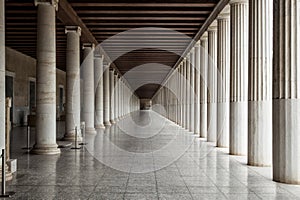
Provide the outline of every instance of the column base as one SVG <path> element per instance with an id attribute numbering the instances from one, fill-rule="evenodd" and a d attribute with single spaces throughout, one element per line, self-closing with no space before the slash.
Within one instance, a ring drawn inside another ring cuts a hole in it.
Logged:
<path id="1" fill-rule="evenodd" d="M 6 172 L 6 181 L 8 181 L 12 180 L 13 176 L 12 178 L 12 173 L 10 172 L 7 164 L 5 164 Z M 2 165 L 0 168 L 0 182 L 2 182 Z"/>
<path id="2" fill-rule="evenodd" d="M 93 127 L 86 127 L 85 132 L 87 134 L 97 134 L 97 132 L 95 128 Z"/>
<path id="3" fill-rule="evenodd" d="M 104 122 L 104 126 L 106 127 L 110 127 L 112 125 L 109 121 L 105 121 L 107 122 Z"/>
<path id="4" fill-rule="evenodd" d="M 112 124 L 115 124 L 117 122 L 114 120 L 110 120 L 111 125 Z"/>
<path id="5" fill-rule="evenodd" d="M 61 140 L 66 141 L 75 142 L 76 138 L 75 136 L 63 136 L 65 137 Z M 82 137 L 80 136 L 81 137 L 77 137 L 77 141 L 80 142 L 82 142 Z"/>
<path id="6" fill-rule="evenodd" d="M 33 149 L 29 152 L 32 154 L 43 155 L 53 155 L 60 154 L 61 152 L 61 150 L 57 148 L 59 146 L 56 144 L 54 145 L 46 145 L 42 146 L 34 145 Z"/>
<path id="7" fill-rule="evenodd" d="M 98 124 L 100 125 L 95 125 L 95 129 L 105 129 L 105 128 L 104 124 Z"/>

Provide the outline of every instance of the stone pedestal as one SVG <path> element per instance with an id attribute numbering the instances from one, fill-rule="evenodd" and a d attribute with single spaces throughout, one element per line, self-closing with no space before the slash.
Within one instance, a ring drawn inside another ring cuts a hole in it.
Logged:
<path id="1" fill-rule="evenodd" d="M 36 134 L 36 143 L 31 152 L 35 154 L 59 154 L 60 150 L 56 142 L 56 17 L 55 15 L 58 1 L 35 1 L 37 8 L 37 50 L 36 84 Z"/>

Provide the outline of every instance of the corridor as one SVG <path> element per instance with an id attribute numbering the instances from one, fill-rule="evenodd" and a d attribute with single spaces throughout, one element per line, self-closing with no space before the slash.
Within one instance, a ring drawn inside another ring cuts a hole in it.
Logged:
<path id="1" fill-rule="evenodd" d="M 9 184 L 8 189 L 17 192 L 11 199 L 140 199 L 239 199 L 299 199 L 300 193 L 300 186 L 283 184 L 272 181 L 272 167 L 258 167 L 246 166 L 247 158 L 243 156 L 229 156 L 227 148 L 215 148 L 213 143 L 206 142 L 197 135 L 193 134 L 154 112 L 150 111 L 137 111 L 132 113 L 105 130 L 99 129 L 96 135 L 86 135 L 85 141 L 87 144 L 84 149 L 76 150 L 69 148 L 63 148 L 61 154 L 53 156 L 33 155 L 27 154 L 20 148 L 26 144 L 26 129 L 21 127 L 14 128 L 12 135 L 12 157 L 18 158 L 18 170 L 13 179 Z M 58 131 L 62 139 L 64 132 L 63 124 L 59 124 Z"/>

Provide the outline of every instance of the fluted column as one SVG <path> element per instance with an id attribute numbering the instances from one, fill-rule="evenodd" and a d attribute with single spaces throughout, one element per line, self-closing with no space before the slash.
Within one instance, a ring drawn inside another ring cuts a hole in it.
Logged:
<path id="1" fill-rule="evenodd" d="M 83 50 L 84 50 L 83 54 L 84 60 L 82 64 L 83 83 L 83 118 L 85 122 L 86 129 L 86 133 L 91 134 L 96 134 L 95 125 L 95 119 L 94 121 L 95 115 L 95 101 L 94 80 L 94 44 L 88 43 L 84 44 L 83 45 Z"/>
<path id="2" fill-rule="evenodd" d="M 194 48 L 192 48 L 190 52 L 190 61 L 189 65 L 190 71 L 190 125 L 189 130 L 192 132 L 194 132 L 195 116 L 195 104 L 194 106 L 195 98 L 195 64 L 195 59 Z"/>
<path id="3" fill-rule="evenodd" d="M 104 88 L 103 86 L 104 96 L 104 125 L 107 126 L 111 126 L 110 119 L 110 83 L 109 64 L 107 65 L 105 65 L 104 70 L 103 78 L 103 82 Z"/>
<path id="4" fill-rule="evenodd" d="M 191 103 L 190 98 L 190 89 L 191 91 L 190 84 L 190 70 L 191 72 L 190 67 L 190 54 L 188 54 L 186 58 L 186 65 L 185 63 L 186 70 L 186 88 L 185 86 L 186 92 L 186 113 L 187 111 L 186 116 L 186 127 L 184 127 L 188 130 L 190 130 L 190 110 L 191 112 L 190 107 L 191 109 L 190 101 Z"/>
<path id="5" fill-rule="evenodd" d="M 104 107 L 103 102 L 104 104 L 103 93 L 104 95 L 103 88 L 103 68 L 104 68 L 103 64 L 104 56 L 99 54 L 95 54 L 94 60 L 95 82 L 95 126 L 96 129 L 103 129 L 105 128 L 104 123 Z"/>
<path id="6" fill-rule="evenodd" d="M 200 39 L 200 46 L 201 44 L 200 53 L 200 71 L 201 75 L 200 90 L 200 137 L 202 138 L 206 138 L 207 136 L 207 86 L 208 58 L 208 39 L 207 32 L 205 32 Z"/>
<path id="7" fill-rule="evenodd" d="M 118 101 L 118 88 L 119 90 L 118 83 L 118 76 L 117 74 L 113 75 L 115 76 L 114 81 L 115 88 L 114 91 L 114 102 L 115 108 L 114 112 L 115 110 L 114 117 L 116 119 L 114 119 L 116 123 L 118 120 L 118 108 L 119 110 Z"/>
<path id="8" fill-rule="evenodd" d="M 114 69 L 110 70 L 109 75 L 110 73 L 110 120 L 111 124 L 114 124 L 115 122 L 114 111 L 115 107 L 114 96 L 114 88 L 115 90 L 114 84 L 115 82 L 114 77 L 115 79 L 114 74 L 114 70 L 112 70 Z"/>
<path id="9" fill-rule="evenodd" d="M 61 150 L 57 148 L 56 139 L 56 21 L 56 8 L 58 8 L 58 1 L 35 1 L 37 8 L 37 60 L 36 75 L 37 75 L 36 96 L 36 143 L 31 153 L 40 154 L 59 154 Z"/>
<path id="10" fill-rule="evenodd" d="M 274 38 L 273 42 L 274 47 L 273 82 L 273 179 L 280 182 L 294 184 L 300 184 L 300 116 L 300 60 L 300 20 L 300 4 L 299 0 L 292 0 L 278 1 L 274 1 L 274 15 L 273 19 L 274 33 Z"/>
<path id="11" fill-rule="evenodd" d="M 5 148 L 5 128 L 2 128 L 5 127 L 5 1 L 3 0 L 0 3 L 0 128 L 1 126 L 0 131 L 0 148 L 3 149 Z"/>
<path id="12" fill-rule="evenodd" d="M 250 23 L 249 36 L 250 40 L 249 45 L 249 86 L 248 119 L 248 164 L 256 166 L 270 166 L 272 163 L 272 45 L 272 23 L 273 19 L 272 10 L 273 0 L 267 0 L 263 1 L 257 0 L 249 0 L 249 4 L 250 10 L 249 15 Z"/>
<path id="13" fill-rule="evenodd" d="M 224 11 L 218 17 L 218 73 L 217 77 L 218 85 L 218 92 L 217 115 L 217 147 L 229 147 L 229 110 L 230 90 L 229 92 L 230 86 L 230 18 L 229 7 L 226 7 Z"/>
<path id="14" fill-rule="evenodd" d="M 184 58 L 182 65 L 182 71 L 183 75 L 182 78 L 182 92 L 183 102 L 182 100 L 183 108 L 183 123 L 182 127 L 185 128 L 186 128 L 187 120 L 187 107 L 186 103 L 187 105 L 186 89 L 186 81 L 187 83 L 186 78 L 186 58 Z"/>
<path id="15" fill-rule="evenodd" d="M 208 57 L 209 55 L 208 62 L 208 90 L 209 94 L 208 99 L 208 128 L 207 141 L 210 142 L 216 142 L 217 132 L 217 25 L 215 21 L 208 29 Z"/>
<path id="16" fill-rule="evenodd" d="M 231 50 L 230 91 L 230 154 L 235 155 L 247 155 L 247 135 L 248 113 L 247 115 L 248 107 L 248 0 L 232 0 L 230 3 L 230 15 L 231 37 Z"/>
<path id="17" fill-rule="evenodd" d="M 200 137 L 200 81 L 201 77 L 200 70 L 200 41 L 196 41 L 198 42 L 195 45 L 195 83 L 195 99 L 194 106 L 195 104 L 195 109 L 194 114 L 195 112 L 194 130 L 195 134 L 199 135 Z"/>
<path id="18" fill-rule="evenodd" d="M 67 37 L 66 61 L 66 116 L 65 131 L 64 140 L 71 141 L 75 141 L 76 135 L 75 131 L 75 127 L 77 127 L 77 130 L 80 131 L 80 42 L 81 28 L 77 26 L 67 26 L 65 30 Z M 81 133 L 77 134 L 77 140 L 82 140 Z"/>

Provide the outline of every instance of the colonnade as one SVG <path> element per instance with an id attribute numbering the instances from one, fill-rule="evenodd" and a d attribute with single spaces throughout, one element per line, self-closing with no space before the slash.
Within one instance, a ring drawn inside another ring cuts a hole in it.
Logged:
<path id="1" fill-rule="evenodd" d="M 80 46 L 81 27 L 76 26 L 66 26 L 65 31 L 67 36 L 66 63 L 66 118 L 64 139 L 70 141 L 75 141 L 77 135 L 77 140 L 81 141 L 80 125 L 82 120 L 85 122 L 86 134 L 97 134 L 96 129 L 104 128 L 116 122 L 131 112 L 139 109 L 139 99 L 126 81 L 119 72 L 106 61 L 103 56 L 95 45 L 91 43 L 86 43 Z M 39 0 L 35 0 L 35 4 L 37 8 L 37 44 L 36 91 L 36 142 L 31 152 L 37 154 L 59 154 L 60 150 L 56 142 L 56 12 L 58 8 L 58 0 L 47 1 Z M 4 1 L 1 1 L 0 10 L 0 61 L 0 96 L 0 124 L 2 128 L 0 130 L 0 147 L 4 149 L 5 139 L 4 125 L 5 121 L 5 85 L 5 56 Z M 83 51 L 83 62 L 80 67 L 80 54 L 81 48 Z M 82 87 L 83 94 L 80 92 Z"/>
<path id="2" fill-rule="evenodd" d="M 280 182 L 300 184 L 300 93 L 300 65 L 299 61 L 300 53 L 300 15 L 298 11 L 300 7 L 300 2 L 296 0 L 277 1 L 267 0 L 231 0 L 229 3 L 203 34 L 170 75 L 165 83 L 152 98 L 153 104 L 163 105 L 156 111 L 186 129 L 196 134 L 219 147 L 228 147 L 230 155 L 248 155 L 248 165 L 259 166 L 273 166 L 273 179 Z"/>

